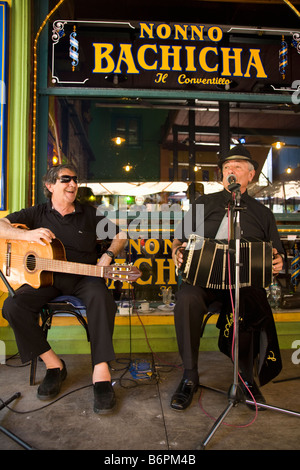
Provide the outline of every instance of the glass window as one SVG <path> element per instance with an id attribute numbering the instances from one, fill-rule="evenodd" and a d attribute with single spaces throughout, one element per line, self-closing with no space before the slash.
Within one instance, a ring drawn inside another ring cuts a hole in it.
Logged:
<path id="1" fill-rule="evenodd" d="M 117 116 L 113 116 L 112 121 L 112 131 L 111 129 L 112 139 L 117 143 L 122 144 L 123 141 L 125 146 L 140 146 L 141 142 L 140 127 L 141 129 L 140 119 L 136 117 Z"/>

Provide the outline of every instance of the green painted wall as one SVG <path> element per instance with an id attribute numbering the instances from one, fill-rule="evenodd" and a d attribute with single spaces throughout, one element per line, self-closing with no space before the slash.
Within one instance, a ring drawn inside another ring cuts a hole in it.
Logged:
<path id="1" fill-rule="evenodd" d="M 12 0 L 10 12 L 11 18 L 10 41 L 10 72 L 9 95 L 9 138 L 8 157 L 9 161 L 8 166 L 8 211 L 11 212 L 20 209 L 28 204 L 28 192 L 30 181 L 28 177 L 30 173 L 29 153 L 30 114 L 29 110 L 30 98 L 30 50 L 31 40 L 30 17 L 30 0 Z"/>
<path id="2" fill-rule="evenodd" d="M 145 325 L 145 327 L 134 325 L 130 327 L 128 326 L 115 325 L 113 340 L 116 353 L 127 353 L 132 352 L 145 353 L 150 352 L 149 344 L 153 352 L 173 352 L 178 350 L 174 324 L 172 325 Z M 48 333 L 48 338 L 51 345 L 57 354 L 90 354 L 90 344 L 87 342 L 85 330 L 81 325 L 71 325 L 69 326 L 53 326 Z M 300 322 L 276 322 L 276 326 L 280 349 L 291 349 L 293 341 L 299 339 L 300 327 Z M 207 324 L 205 330 L 205 334 L 201 341 L 200 350 L 205 351 L 217 351 L 219 331 L 214 324 Z M 0 327 L 0 338 L 5 342 L 6 348 L 6 354 L 9 356 L 17 353 L 17 348 L 13 332 L 10 327 Z"/>

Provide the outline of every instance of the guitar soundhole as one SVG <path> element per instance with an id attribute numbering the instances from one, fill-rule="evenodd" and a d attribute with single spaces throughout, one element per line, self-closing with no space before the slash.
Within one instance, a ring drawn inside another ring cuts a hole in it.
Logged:
<path id="1" fill-rule="evenodd" d="M 36 259 L 34 255 L 32 254 L 31 254 L 27 256 L 26 263 L 26 267 L 28 271 L 34 271 L 36 268 Z"/>

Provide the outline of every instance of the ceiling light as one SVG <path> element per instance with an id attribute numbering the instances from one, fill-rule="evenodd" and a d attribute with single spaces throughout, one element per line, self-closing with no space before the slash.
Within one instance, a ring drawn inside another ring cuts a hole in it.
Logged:
<path id="1" fill-rule="evenodd" d="M 238 85 L 238 83 L 232 80 L 230 80 L 228 84 L 219 84 L 218 83 L 217 88 L 223 90 L 228 91 L 232 89 L 237 87 Z"/>
<path id="2" fill-rule="evenodd" d="M 132 164 L 131 166 L 129 162 L 128 164 L 123 167 L 123 169 L 127 172 L 131 171 L 132 167 L 133 169 Z"/>
<path id="3" fill-rule="evenodd" d="M 115 87 L 116 86 L 123 82 L 127 80 L 127 76 L 123 74 L 113 74 L 113 73 L 106 76 L 105 75 L 105 80 L 112 83 Z"/>
<path id="4" fill-rule="evenodd" d="M 285 144 L 286 143 L 278 141 L 274 143 L 273 146 L 278 150 L 282 148 Z"/>
<path id="5" fill-rule="evenodd" d="M 125 142 L 125 139 L 123 137 L 117 136 L 111 139 L 116 145 L 120 145 Z"/>

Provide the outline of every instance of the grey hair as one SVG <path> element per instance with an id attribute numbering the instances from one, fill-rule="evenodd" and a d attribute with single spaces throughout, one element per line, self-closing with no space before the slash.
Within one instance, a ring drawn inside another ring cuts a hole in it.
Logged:
<path id="1" fill-rule="evenodd" d="M 68 164 L 63 164 L 51 167 L 44 176 L 42 182 L 43 180 L 43 188 L 45 196 L 49 199 L 51 199 L 52 195 L 52 194 L 48 189 L 46 186 L 46 182 L 48 184 L 55 184 L 58 178 L 58 176 L 61 171 L 62 170 L 67 169 L 77 174 L 77 170 L 75 166 L 72 164 L 66 163 Z"/>

